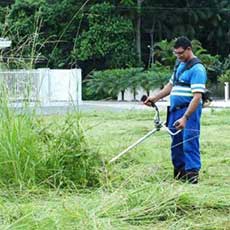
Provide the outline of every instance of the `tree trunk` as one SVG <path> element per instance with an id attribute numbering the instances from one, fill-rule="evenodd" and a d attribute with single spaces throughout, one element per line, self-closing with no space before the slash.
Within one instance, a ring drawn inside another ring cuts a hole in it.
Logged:
<path id="1" fill-rule="evenodd" d="M 138 60 L 139 65 L 141 65 L 142 61 L 141 56 L 141 8 L 142 2 L 145 0 L 137 0 L 137 14 L 136 35 L 136 46 L 137 50 Z"/>
<path id="2" fill-rule="evenodd" d="M 124 101 L 125 100 L 124 96 L 125 92 L 125 90 L 122 90 L 121 93 L 121 100 Z"/>
<path id="3" fill-rule="evenodd" d="M 145 32 L 149 34 L 150 38 L 150 44 L 148 45 L 149 51 L 148 67 L 150 67 L 155 63 L 154 56 L 154 41 L 155 25 L 155 20 L 153 17 L 152 28 L 150 29 L 146 29 Z"/>

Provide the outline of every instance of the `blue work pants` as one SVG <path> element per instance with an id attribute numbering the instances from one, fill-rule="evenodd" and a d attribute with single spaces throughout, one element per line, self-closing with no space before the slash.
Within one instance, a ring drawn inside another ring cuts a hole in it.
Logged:
<path id="1" fill-rule="evenodd" d="M 202 108 L 202 105 L 199 105 L 195 111 L 192 114 L 188 120 L 185 127 L 178 135 L 172 136 L 171 151 L 171 157 L 173 165 L 175 169 L 183 169 L 186 171 L 199 171 L 201 167 L 199 139 L 200 135 L 200 120 Z M 182 109 L 175 110 L 170 112 L 168 127 L 173 132 L 177 131 L 173 125 L 175 121 L 181 118 L 184 114 L 187 108 L 180 108 Z"/>

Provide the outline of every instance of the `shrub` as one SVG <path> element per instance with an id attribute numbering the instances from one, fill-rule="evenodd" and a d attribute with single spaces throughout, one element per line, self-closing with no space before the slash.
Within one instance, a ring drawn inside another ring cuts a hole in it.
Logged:
<path id="1" fill-rule="evenodd" d="M 226 82 L 230 82 L 230 69 L 227 70 L 220 76 L 219 81 L 223 83 Z"/>
<path id="2" fill-rule="evenodd" d="M 139 87 L 146 89 L 147 93 L 150 89 L 154 89 L 160 87 L 168 81 L 170 77 L 170 69 L 161 65 L 159 63 L 154 65 L 153 65 L 151 69 L 145 70 L 142 68 L 115 69 L 111 70 L 99 71 L 94 71 L 90 78 L 85 81 L 86 85 L 88 98 L 93 99 L 102 99 L 108 97 L 112 98 L 116 98 L 119 92 L 123 92 L 130 87 L 134 94 Z"/>

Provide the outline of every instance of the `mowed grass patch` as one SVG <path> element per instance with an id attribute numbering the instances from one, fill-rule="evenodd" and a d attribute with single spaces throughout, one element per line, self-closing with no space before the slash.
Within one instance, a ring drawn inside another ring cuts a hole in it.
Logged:
<path id="1" fill-rule="evenodd" d="M 230 202 L 229 165 L 229 153 L 230 145 L 228 138 L 230 133 L 228 120 L 230 113 L 229 109 L 221 111 L 208 111 L 202 114 L 201 149 L 203 166 L 201 172 L 200 183 L 196 185 L 183 184 L 172 179 L 172 168 L 170 157 L 170 136 L 162 130 L 158 132 L 113 164 L 109 165 L 108 161 L 113 157 L 153 128 L 153 113 L 144 111 L 85 113 L 81 114 L 83 131 L 87 142 L 93 149 L 101 155 L 104 163 L 101 169 L 101 186 L 81 189 L 68 188 L 42 189 L 37 186 L 30 190 L 1 190 L 1 204 L 1 229 L 12 229 L 229 229 Z M 63 117 L 56 117 L 58 122 L 62 122 Z M 48 120 L 54 118 L 49 116 Z"/>

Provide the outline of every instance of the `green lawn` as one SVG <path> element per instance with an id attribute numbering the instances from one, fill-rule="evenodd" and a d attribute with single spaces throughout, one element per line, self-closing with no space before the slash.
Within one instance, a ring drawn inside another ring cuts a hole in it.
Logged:
<path id="1" fill-rule="evenodd" d="M 230 109 L 221 111 L 213 110 L 204 112 L 202 117 L 201 148 L 203 166 L 200 175 L 200 183 L 196 185 L 185 184 L 172 179 L 172 168 L 169 151 L 170 145 L 170 137 L 163 129 L 152 136 L 112 165 L 108 165 L 109 160 L 153 128 L 152 113 L 148 111 L 116 112 L 88 112 L 81 115 L 86 139 L 92 149 L 102 156 L 103 164 L 100 170 L 100 187 L 88 189 L 51 189 L 35 186 L 28 189 L 2 189 L 0 199 L 0 229 L 137 229 L 230 229 L 230 143 L 229 139 L 230 133 Z M 62 117 L 55 117 L 55 119 L 62 119 Z M 45 119 L 53 119 L 52 116 Z M 166 114 L 162 114 L 163 119 Z"/>

